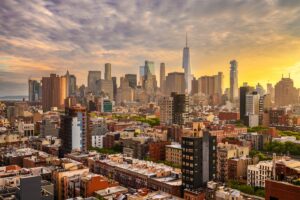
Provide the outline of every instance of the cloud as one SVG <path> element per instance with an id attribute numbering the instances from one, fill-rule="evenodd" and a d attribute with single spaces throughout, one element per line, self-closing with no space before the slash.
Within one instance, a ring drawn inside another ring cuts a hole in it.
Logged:
<path id="1" fill-rule="evenodd" d="M 256 76 L 259 80 L 263 79 L 263 75 L 257 74 L 256 70 L 262 66 L 271 71 L 273 67 L 286 71 L 286 66 L 291 66 L 300 61 L 296 57 L 300 51 L 300 4 L 298 0 L 166 0 L 121 1 L 117 0 L 71 0 L 67 1 L 57 0 L 42 1 L 2 0 L 0 4 L 0 56 L 10 58 L 6 60 L 0 59 L 0 74 L 7 73 L 12 77 L 6 86 L 12 88 L 19 88 L 20 93 L 26 94 L 27 90 L 17 84 L 21 81 L 25 84 L 32 73 L 37 77 L 46 75 L 51 72 L 62 74 L 68 69 L 77 76 L 79 83 L 86 83 L 87 70 L 102 70 L 105 62 L 110 62 L 114 65 L 112 71 L 117 77 L 127 73 L 138 73 L 138 67 L 147 59 L 155 60 L 158 69 L 159 62 L 165 62 L 168 71 L 181 70 L 182 48 L 185 44 L 185 32 L 188 32 L 191 51 L 192 72 L 197 76 L 214 73 L 228 70 L 228 63 L 230 59 L 235 58 L 239 60 L 241 71 L 248 74 L 240 74 L 243 81 L 254 81 Z M 13 72 L 19 74 L 22 70 L 23 77 L 14 78 Z M 278 75 L 275 71 L 271 81 L 275 81 Z"/>

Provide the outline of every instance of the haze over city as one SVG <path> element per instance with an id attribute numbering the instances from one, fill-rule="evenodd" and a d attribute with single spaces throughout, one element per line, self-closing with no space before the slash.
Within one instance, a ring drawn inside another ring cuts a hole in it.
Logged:
<path id="1" fill-rule="evenodd" d="M 300 86 L 300 20 L 300 0 L 197 0 L 183 1 L 179 0 L 127 1 L 61 1 L 57 0 L 43 1 L 27 1 L 5 0 L 0 2 L 0 96 L 11 95 L 27 95 L 27 78 L 39 78 L 54 73 L 62 75 L 68 70 L 77 77 L 77 85 L 85 84 L 89 70 L 99 70 L 104 71 L 104 63 L 108 62 L 112 64 L 112 74 L 118 77 L 125 73 L 138 73 L 139 67 L 144 64 L 144 60 L 151 60 L 155 62 L 157 76 L 159 72 L 159 63 L 164 62 L 166 66 L 166 72 L 181 71 L 182 59 L 182 49 L 185 45 L 185 34 L 188 33 L 191 64 L 191 73 L 196 77 L 216 74 L 219 70 L 224 73 L 224 86 L 229 87 L 229 61 L 233 59 L 237 60 L 239 64 L 239 85 L 246 81 L 255 86 L 258 82 L 264 85 L 268 82 L 275 83 L 281 79 L 282 74 L 287 77 L 289 72 L 296 86 Z"/>
<path id="2" fill-rule="evenodd" d="M 299 200 L 300 192 L 300 0 L 0 0 L 0 200 L 264 200 Z"/>

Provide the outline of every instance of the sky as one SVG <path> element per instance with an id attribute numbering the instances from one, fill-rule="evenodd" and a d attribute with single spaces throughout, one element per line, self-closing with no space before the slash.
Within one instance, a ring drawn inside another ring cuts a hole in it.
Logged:
<path id="1" fill-rule="evenodd" d="M 159 77 L 159 63 L 165 62 L 167 72 L 182 71 L 182 50 L 185 45 L 185 36 L 188 32 L 188 44 L 190 48 L 192 73 L 197 78 L 204 75 L 212 75 L 222 70 L 225 77 L 225 87 L 229 86 L 229 62 L 233 59 L 238 60 L 239 86 L 246 82 L 251 85 L 271 83 L 275 83 L 281 79 L 282 74 L 287 77 L 290 72 L 296 86 L 300 88 L 300 0 L 105 0 L 0 0 L 0 96 L 11 95 L 26 95 L 28 91 L 27 83 L 29 78 L 39 78 L 54 73 L 61 75 L 65 74 L 67 69 L 77 77 L 78 84 L 86 84 L 88 70 L 101 70 L 103 78 L 104 70 L 104 64 L 109 61 L 112 65 L 112 75 L 119 77 L 127 73 L 138 73 L 139 68 L 147 59 L 155 62 L 156 72 Z"/>

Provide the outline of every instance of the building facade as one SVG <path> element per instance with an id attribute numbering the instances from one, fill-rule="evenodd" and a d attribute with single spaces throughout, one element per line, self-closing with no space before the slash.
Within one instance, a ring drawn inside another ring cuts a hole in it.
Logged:
<path id="1" fill-rule="evenodd" d="M 183 189 L 198 189 L 205 186 L 207 182 L 215 178 L 216 176 L 216 136 L 211 136 L 208 132 L 204 132 L 202 137 L 182 137 L 182 173 Z"/>

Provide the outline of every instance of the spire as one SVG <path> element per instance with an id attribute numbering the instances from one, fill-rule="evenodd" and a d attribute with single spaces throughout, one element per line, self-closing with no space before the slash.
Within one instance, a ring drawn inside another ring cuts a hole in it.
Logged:
<path id="1" fill-rule="evenodd" d="M 188 42 L 187 31 L 186 34 L 186 47 L 188 47 Z"/>

